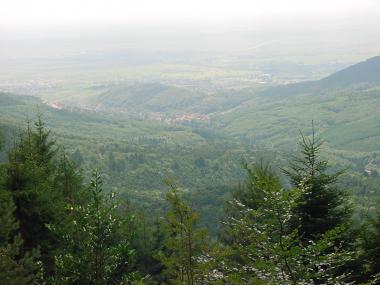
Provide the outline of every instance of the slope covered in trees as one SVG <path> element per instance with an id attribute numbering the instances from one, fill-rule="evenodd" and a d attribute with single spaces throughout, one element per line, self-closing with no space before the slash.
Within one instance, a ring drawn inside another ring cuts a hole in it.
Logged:
<path id="1" fill-rule="evenodd" d="M 345 207 L 349 200 L 349 190 L 337 182 L 338 175 L 332 174 L 327 161 L 320 156 L 320 143 L 313 136 L 301 136 L 298 156 L 290 159 L 283 171 L 290 176 L 293 185 L 286 186 L 281 180 L 275 167 L 265 163 L 245 163 L 243 167 L 246 174 L 245 181 L 225 199 L 225 205 L 218 238 L 211 238 L 206 229 L 199 226 L 199 219 L 195 206 L 187 199 L 183 188 L 168 180 L 165 198 L 166 204 L 162 212 L 149 215 L 138 205 L 124 199 L 117 193 L 104 191 L 105 181 L 97 170 L 87 179 L 83 178 L 81 170 L 68 158 L 64 150 L 57 145 L 52 134 L 39 117 L 35 122 L 27 124 L 14 140 L 14 145 L 6 151 L 7 157 L 0 167 L 0 195 L 2 228 L 0 234 L 0 274 L 5 284 L 290 284 L 377 284 L 379 258 L 377 241 L 379 213 L 378 204 L 368 207 L 365 215 L 361 214 L 362 207 Z"/>
<path id="2" fill-rule="evenodd" d="M 155 83 L 149 84 L 121 85 L 103 87 L 104 91 L 99 95 L 89 99 L 89 104 L 102 107 L 105 109 L 110 108 L 139 112 L 137 111 L 164 112 L 172 111 L 180 112 L 184 110 L 190 110 L 191 106 L 196 107 L 205 95 L 200 92 L 196 92 L 185 88 L 182 88 Z"/>
<path id="3" fill-rule="evenodd" d="M 93 166 L 97 165 L 104 175 L 106 192 L 116 190 L 125 198 L 141 203 L 154 210 L 163 208 L 164 200 L 161 194 L 166 188 L 161 181 L 167 177 L 175 177 L 188 197 L 194 201 L 196 209 L 200 211 L 200 223 L 209 227 L 214 236 L 218 230 L 217 221 L 223 213 L 219 206 L 230 191 L 242 178 L 241 160 L 244 156 L 249 160 L 263 158 L 280 167 L 285 167 L 286 157 L 297 151 L 296 140 L 299 129 L 308 130 L 311 120 L 316 119 L 316 128 L 325 141 L 323 155 L 328 158 L 333 169 L 348 168 L 339 181 L 346 185 L 361 185 L 350 189 L 356 199 L 364 206 L 362 195 L 367 191 L 365 185 L 375 183 L 380 167 L 378 115 L 379 86 L 363 82 L 346 88 L 323 88 L 314 82 L 267 89 L 259 92 L 250 90 L 226 91 L 216 95 L 207 94 L 204 101 L 184 106 L 186 110 L 203 110 L 200 105 L 209 106 L 218 111 L 209 115 L 211 119 L 209 123 L 189 122 L 180 122 L 173 124 L 132 116 L 128 112 L 86 111 L 78 109 L 62 110 L 51 108 L 35 97 L 0 93 L 0 128 L 4 138 L 4 149 L 8 150 L 14 145 L 13 136 L 18 134 L 20 124 L 35 117 L 36 112 L 41 112 L 54 132 L 58 143 L 64 146 L 67 156 L 83 169 L 84 178 L 88 179 L 91 175 Z M 134 97 L 138 91 L 148 98 L 160 98 L 164 94 L 168 100 L 183 89 L 157 84 L 148 84 L 144 87 L 138 84 L 132 88 L 125 86 L 111 86 L 110 94 L 105 94 L 105 98 L 115 93 L 121 101 L 127 92 L 129 105 L 138 100 L 144 104 L 149 102 Z M 163 106 L 169 113 L 176 109 L 164 100 Z M 0 152 L 0 159 L 5 160 L 5 152 Z M 368 65 L 364 62 L 361 69 Z M 157 89 L 163 92 L 152 92 Z"/>
<path id="4" fill-rule="evenodd" d="M 294 144 L 294 139 L 299 129 L 305 129 L 312 120 L 318 120 L 318 127 L 327 143 L 333 153 L 344 151 L 347 157 L 352 153 L 369 153 L 379 150 L 379 130 L 376 122 L 380 120 L 378 109 L 380 97 L 380 90 L 378 76 L 380 70 L 378 56 L 350 67 L 321 80 L 271 87 L 261 90 L 251 90 L 251 97 L 241 106 L 230 111 L 216 115 L 215 119 L 219 121 L 225 132 L 262 144 L 272 143 L 276 147 L 288 147 Z"/>
<path id="5" fill-rule="evenodd" d="M 380 65 L 380 56 L 375 56 L 377 57 L 370 58 L 365 61 L 358 63 L 343 70 L 335 73 L 320 81 L 324 86 L 335 87 L 345 87 L 356 84 L 371 84 L 380 85 L 380 77 L 379 73 Z"/>

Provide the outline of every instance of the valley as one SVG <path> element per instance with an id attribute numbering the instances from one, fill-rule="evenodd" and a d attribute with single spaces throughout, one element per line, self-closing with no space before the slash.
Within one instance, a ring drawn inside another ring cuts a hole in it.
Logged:
<path id="1" fill-rule="evenodd" d="M 0 7 L 0 285 L 380 285 L 380 2 L 376 0 L 327 0 L 313 1 L 291 0 L 191 0 L 130 1 L 120 0 L 3 0 Z"/>
<path id="2" fill-rule="evenodd" d="M 235 90 L 228 89 L 210 93 L 195 90 L 188 87 L 179 87 L 156 83 L 120 83 L 91 88 L 91 94 L 82 93 L 74 98 L 61 95 L 60 100 L 50 102 L 39 98 L 1 93 L 1 126 L 12 126 L 16 129 L 25 124 L 26 120 L 33 120 L 39 111 L 58 140 L 89 175 L 94 165 L 102 170 L 110 182 L 109 188 L 119 191 L 134 200 L 144 200 L 147 205 L 156 205 L 152 209 L 158 208 L 165 188 L 163 181 L 169 177 L 176 180 L 193 198 L 201 201 L 211 194 L 205 191 L 210 187 L 225 189 L 236 186 L 243 177 L 241 166 L 242 159 L 249 161 L 264 159 L 279 167 L 286 162 L 280 153 L 290 154 L 296 151 L 300 130 L 307 135 L 311 130 L 311 122 L 314 121 L 317 133 L 324 140 L 323 155 L 328 156 L 335 167 L 349 167 L 351 174 L 380 173 L 380 112 L 378 107 L 380 103 L 380 79 L 375 76 L 366 81 L 350 74 L 355 72 L 377 74 L 379 56 L 318 81 L 274 86 L 247 87 Z M 208 225 L 217 224 L 218 216 L 211 217 L 205 215 Z M 218 200 L 223 198 L 223 193 L 213 190 Z"/>

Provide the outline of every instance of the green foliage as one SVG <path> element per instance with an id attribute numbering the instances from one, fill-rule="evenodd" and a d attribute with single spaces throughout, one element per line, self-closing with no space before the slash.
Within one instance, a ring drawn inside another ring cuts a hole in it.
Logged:
<path id="1" fill-rule="evenodd" d="M 76 204 L 67 204 L 68 216 L 68 222 L 60 228 L 52 228 L 60 237 L 61 248 L 55 256 L 56 270 L 55 283 L 60 284 L 107 284 L 121 282 L 127 279 L 128 267 L 134 253 L 127 239 L 121 232 L 123 221 L 117 213 L 117 204 L 114 199 L 114 193 L 107 198 L 103 192 L 102 186 L 103 182 L 99 174 L 95 171 L 89 188 L 90 194 L 90 198 L 84 205 Z M 118 271 L 122 268 L 121 272 Z"/>
<path id="2" fill-rule="evenodd" d="M 315 138 L 313 125 L 312 137 L 308 138 L 301 134 L 300 149 L 300 156 L 295 158 L 289 163 L 289 167 L 284 169 L 284 173 L 289 177 L 293 186 L 304 190 L 298 199 L 295 214 L 294 227 L 299 229 L 303 237 L 307 240 L 317 238 L 328 231 L 347 222 L 351 215 L 351 211 L 347 208 L 346 195 L 342 190 L 336 187 L 336 181 L 341 172 L 329 174 L 328 171 L 329 166 L 327 161 L 320 158 L 321 142 Z"/>
<path id="3" fill-rule="evenodd" d="M 198 219 L 197 215 L 190 206 L 185 203 L 182 199 L 178 188 L 174 185 L 170 184 L 171 190 L 166 194 L 166 199 L 170 206 L 170 210 L 167 212 L 164 224 L 166 229 L 167 235 L 165 243 L 165 251 L 161 251 L 158 255 L 158 257 L 165 267 L 165 272 L 169 278 L 170 284 L 186 284 L 190 285 L 199 284 L 203 277 L 202 267 L 203 257 L 207 250 L 206 230 L 195 228 Z"/>
<path id="4" fill-rule="evenodd" d="M 204 95 L 203 93 L 194 91 L 184 88 L 182 88 L 155 83 L 144 84 L 126 85 L 124 84 L 105 87 L 103 93 L 92 98 L 90 104 L 95 106 L 100 104 L 105 107 L 117 109 L 128 109 L 133 105 L 133 112 L 142 111 L 160 112 L 165 111 L 170 112 L 184 110 L 189 110 L 190 105 L 195 109 Z"/>
<path id="5" fill-rule="evenodd" d="M 84 193 L 83 180 L 82 173 L 78 170 L 74 164 L 68 157 L 65 153 L 62 153 L 59 159 L 56 163 L 56 174 L 53 181 L 55 189 L 59 189 L 59 192 L 63 195 L 63 199 L 65 204 L 70 203 L 80 204 L 84 202 L 83 200 L 87 198 L 90 195 Z"/>
<path id="6" fill-rule="evenodd" d="M 0 188 L 0 271 L 0 284 L 14 285 L 39 284 L 42 280 L 42 266 L 38 259 L 40 253 L 36 250 L 25 251 L 22 249 L 23 241 L 18 231 L 19 227 L 18 224 L 13 215 L 15 208 L 15 206 L 10 196 Z"/>
<path id="7" fill-rule="evenodd" d="M 281 186 L 278 179 L 271 171 L 269 167 L 261 164 L 253 167 L 248 173 L 248 177 L 251 187 L 246 190 L 245 195 L 241 194 L 230 202 L 234 207 L 235 211 L 233 216 L 228 216 L 225 222 L 229 229 L 229 241 L 232 251 L 225 268 L 226 279 L 235 284 L 347 284 L 343 281 L 348 277 L 346 273 L 336 274 L 335 269 L 350 260 L 350 254 L 339 247 L 332 251 L 328 252 L 333 244 L 340 241 L 344 229 L 336 228 L 327 232 L 316 241 L 310 240 L 306 243 L 302 243 L 298 229 L 292 229 L 291 224 L 294 209 L 297 205 L 298 198 L 303 194 L 304 189 L 284 190 Z M 256 201 L 250 206 L 243 204 L 239 197 L 243 197 L 244 201 Z M 254 196 L 259 193 L 259 198 Z M 251 200 L 248 195 L 252 195 Z"/>
<path id="8" fill-rule="evenodd" d="M 367 221 L 368 223 L 363 236 L 364 240 L 364 254 L 366 261 L 367 268 L 365 268 L 368 275 L 380 273 L 380 242 L 378 238 L 372 238 L 377 237 L 380 233 L 380 209 L 377 205 L 374 215 L 369 217 Z M 379 200 L 379 197 L 377 197 L 377 204 Z"/>
<path id="9" fill-rule="evenodd" d="M 262 205 L 264 201 L 264 188 L 274 187 L 278 188 L 281 187 L 278 178 L 270 172 L 269 166 L 266 166 L 262 163 L 251 167 L 245 162 L 243 162 L 243 167 L 247 174 L 247 177 L 244 185 L 240 184 L 237 189 L 232 192 L 232 199 L 227 202 L 225 206 L 225 216 L 229 219 L 238 220 L 242 218 L 241 205 L 243 205 L 252 209 L 259 209 Z M 224 221 L 224 225 L 222 234 L 222 238 L 228 243 L 233 243 L 234 237 L 239 238 L 239 235 L 236 236 L 236 231 L 235 227 L 230 227 L 230 223 Z"/>
<path id="10" fill-rule="evenodd" d="M 351 66 L 343 70 L 337 72 L 320 81 L 324 86 L 335 87 L 345 87 L 350 85 L 368 83 L 376 84 L 380 84 L 380 78 L 378 72 L 377 72 L 380 68 L 380 56 L 375 56 L 364 61 Z"/>
<path id="11" fill-rule="evenodd" d="M 0 93 L 0 100 L 4 100 L 4 105 L 0 103 L 0 117 L 1 125 L 8 126 L 3 132 L 7 139 L 6 150 L 11 140 L 8 135 L 15 131 L 25 119 L 25 114 L 34 114 L 37 104 L 43 113 L 59 144 L 64 145 L 68 156 L 83 169 L 83 176 L 88 179 L 95 164 L 104 174 L 106 191 L 117 190 L 121 195 L 150 209 L 159 209 L 162 205 L 160 196 L 165 187 L 160 183 L 165 176 L 174 176 L 185 189 L 191 189 L 190 194 L 196 193 L 197 204 L 194 205 L 200 215 L 200 224 L 209 226 L 214 236 L 217 230 L 216 220 L 220 219 L 220 209 L 216 203 L 208 204 L 208 191 L 213 191 L 212 196 L 217 196 L 218 186 L 226 188 L 232 187 L 244 177 L 240 165 L 241 156 L 255 160 L 263 156 L 277 165 L 283 166 L 283 157 L 277 150 L 293 148 L 298 128 L 305 129 L 312 118 L 318 118 L 318 127 L 326 141 L 325 150 L 332 167 L 348 167 L 351 173 L 362 175 L 369 164 L 373 169 L 372 174 L 379 171 L 379 160 L 372 157 L 379 148 L 377 136 L 378 132 L 377 123 L 378 87 L 365 85 L 345 89 L 321 91 L 316 87 L 310 90 L 301 84 L 288 96 L 283 97 L 285 85 L 265 93 L 247 89 L 224 93 L 215 100 L 227 100 L 226 105 L 214 106 L 222 111 L 212 115 L 210 124 L 181 124 L 171 125 L 124 113 L 91 112 L 75 110 L 55 110 L 45 105 L 38 98 Z M 141 91 L 147 96 L 154 97 L 154 86 Z M 203 157 L 206 167 L 197 167 L 196 160 Z M 120 86 L 119 99 L 123 97 L 123 92 L 130 87 Z M 111 94 L 118 86 L 108 86 Z M 216 213 L 218 216 L 210 220 L 210 213 Z M 125 96 L 132 97 L 132 91 Z M 198 208 L 198 203 L 206 206 Z"/>
<path id="12" fill-rule="evenodd" d="M 46 224 L 51 223 L 60 219 L 59 215 L 62 198 L 61 194 L 54 186 L 54 174 L 56 170 L 53 161 L 56 150 L 54 142 L 50 140 L 50 133 L 45 128 L 40 117 L 33 128 L 29 125 L 26 131 L 20 134 L 13 149 L 8 154 L 8 160 L 4 167 L 4 177 L 1 182 L 1 187 L 10 194 L 15 204 L 15 216 L 20 225 L 20 230 L 21 236 L 24 241 L 23 248 L 29 250 L 35 248 L 40 248 L 41 252 L 41 259 L 46 265 L 50 262 L 52 257 L 49 253 L 55 242 L 54 238 L 47 229 Z M 51 267 L 46 267 L 47 272 L 51 270 Z"/>
<path id="13" fill-rule="evenodd" d="M 57 147 L 45 125 L 40 118 L 16 139 L 13 147 L 8 136 L 23 119 L 24 114 L 33 112 L 38 99 L 0 94 L 0 127 L 6 137 L 5 149 L 10 148 L 1 185 L 15 203 L 14 215 L 19 221 L 21 237 L 25 242 L 18 241 L 16 228 L 7 242 L 18 255 L 8 254 L 10 260 L 20 261 L 33 248 L 39 247 L 48 280 L 57 283 L 94 282 L 95 267 L 98 282 L 159 284 L 166 281 L 200 284 L 295 284 L 340 284 L 347 281 L 345 265 L 352 257 L 343 241 L 350 230 L 342 226 L 350 214 L 342 200 L 347 199 L 340 189 L 352 189 L 358 210 L 355 216 L 357 221 L 352 227 L 359 231 L 365 217 L 371 216 L 378 204 L 372 202 L 377 193 L 369 189 L 377 182 L 375 175 L 379 169 L 377 126 L 378 87 L 368 85 L 342 90 L 320 92 L 317 87 L 299 85 L 288 90 L 287 99 L 283 98 L 285 87 L 255 95 L 249 90 L 237 92 L 233 101 L 213 109 L 226 111 L 214 115 L 208 127 L 201 124 L 169 125 L 133 117 L 123 113 L 82 112 L 41 108 L 66 151 L 58 154 Z M 278 177 L 263 165 L 252 167 L 244 165 L 248 179 L 234 194 L 227 208 L 222 243 L 202 244 L 207 238 L 197 225 L 207 225 L 215 234 L 223 200 L 230 197 L 229 192 L 243 176 L 239 161 L 242 155 L 251 160 L 264 156 L 274 164 L 283 166 L 282 155 L 273 149 L 290 147 L 294 141 L 296 126 L 302 127 L 317 113 L 322 131 L 327 138 L 326 153 L 329 165 L 319 152 L 320 146 L 317 140 L 303 136 L 301 157 L 293 160 L 288 170 L 295 189 L 285 190 Z M 355 274 L 349 277 L 353 283 L 369 279 L 367 275 L 377 274 L 377 225 L 371 221 L 363 233 L 366 239 L 349 246 L 359 257 Z M 183 187 L 183 196 L 195 204 L 191 207 L 183 202 L 182 195 L 172 196 L 168 201 L 171 207 L 163 224 L 157 223 L 155 218 L 165 206 L 161 195 L 163 187 L 161 180 L 168 175 L 177 177 Z M 95 211 L 94 187 L 87 189 L 84 184 L 95 164 L 104 170 L 104 188 L 98 196 L 101 206 L 99 212 Z M 129 200 L 126 207 L 120 207 L 107 194 L 112 191 L 121 191 L 120 199 Z M 341 165 L 350 166 L 350 171 L 341 176 L 345 180 L 336 182 L 339 172 L 332 172 Z M 96 265 L 93 256 L 102 255 L 106 268 Z M 94 242 L 100 240 L 105 246 L 97 250 Z M 178 213 L 183 213 L 186 223 L 179 223 Z M 172 92 L 163 90 L 156 99 L 164 97 Z M 189 236 L 192 232 L 192 247 L 185 244 Z M 229 110 L 239 104 L 245 100 L 247 105 Z M 363 120 L 363 110 L 371 116 Z M 98 232 L 106 233 L 104 239 L 99 237 Z M 80 281 L 79 272 L 84 272 L 84 279 Z M 83 167 L 83 172 L 76 169 L 77 164 Z M 123 89 L 117 95 L 122 97 Z M 141 106 L 150 104 L 144 101 Z"/>
<path id="14" fill-rule="evenodd" d="M 242 138 L 246 141 L 265 147 L 285 150 L 291 148 L 297 136 L 297 130 L 308 128 L 310 120 L 317 120 L 320 132 L 326 141 L 326 148 L 332 156 L 338 156 L 344 151 L 345 161 L 350 156 L 355 155 L 363 157 L 379 150 L 379 134 L 377 126 L 379 119 L 379 114 L 377 110 L 379 105 L 379 85 L 360 84 L 353 86 L 345 86 L 337 88 L 328 88 L 320 86 L 320 82 L 308 82 L 267 88 L 261 92 L 254 89 L 245 91 L 250 93 L 249 100 L 245 101 L 241 106 L 230 111 L 217 114 L 213 119 L 223 126 L 222 131 Z"/>
<path id="15" fill-rule="evenodd" d="M 4 174 L 0 186 L 9 194 L 15 205 L 14 214 L 19 224 L 20 238 L 24 242 L 18 244 L 22 253 L 37 248 L 41 253 L 41 258 L 46 276 L 51 276 L 54 271 L 54 251 L 60 246 L 56 237 L 49 229 L 47 225 L 56 226 L 67 222 L 65 207 L 67 203 L 74 201 L 79 204 L 84 199 L 81 175 L 63 152 L 57 161 L 57 147 L 40 116 L 39 116 L 33 127 L 29 124 L 26 130 L 19 135 L 15 142 L 14 148 L 8 152 L 8 161 L 2 166 Z"/>
<path id="16" fill-rule="evenodd" d="M 149 277 L 149 282 L 146 284 L 159 284 L 165 280 L 163 273 L 163 264 L 156 258 L 160 251 L 162 251 L 164 247 L 165 234 L 163 226 L 158 217 L 158 213 L 155 213 L 150 217 L 146 211 L 139 209 L 135 206 L 128 204 L 124 206 L 122 212 L 123 217 L 127 215 L 131 217 L 124 230 L 129 234 L 131 247 L 135 250 L 134 259 L 134 269 L 147 278 Z"/>

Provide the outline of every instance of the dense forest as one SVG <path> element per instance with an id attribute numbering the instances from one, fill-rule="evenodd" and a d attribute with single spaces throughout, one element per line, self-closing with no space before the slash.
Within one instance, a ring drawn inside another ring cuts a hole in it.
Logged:
<path id="1" fill-rule="evenodd" d="M 94 164 L 91 176 L 85 175 L 80 167 L 80 161 L 67 154 L 63 145 L 59 145 L 40 115 L 35 122 L 28 123 L 11 140 L 0 168 L 0 284 L 374 284 L 378 284 L 380 276 L 380 213 L 377 180 L 354 180 L 344 183 L 339 182 L 346 170 L 333 168 L 323 155 L 322 142 L 313 131 L 308 135 L 300 134 L 298 152 L 279 167 L 270 160 L 244 161 L 240 165 L 246 176 L 236 185 L 223 190 L 229 192 L 224 201 L 220 200 L 218 207 L 222 212 L 215 235 L 198 223 L 201 216 L 175 178 L 168 176 L 165 180 L 166 189 L 164 210 L 155 212 L 112 191 L 104 191 L 107 182 Z M 361 202 L 347 189 L 357 187 Z M 199 168 L 205 167 L 205 161 L 198 160 Z M 7 141 L 3 133 L 1 142 Z"/>

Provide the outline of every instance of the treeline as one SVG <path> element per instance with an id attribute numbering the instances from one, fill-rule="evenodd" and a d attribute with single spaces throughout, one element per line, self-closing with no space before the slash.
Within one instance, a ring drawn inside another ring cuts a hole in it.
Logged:
<path id="1" fill-rule="evenodd" d="M 338 187 L 337 181 L 342 172 L 332 172 L 327 161 L 320 159 L 321 142 L 313 136 L 309 137 L 301 136 L 299 156 L 290 159 L 287 167 L 279 170 L 288 177 L 293 187 L 286 189 L 282 184 L 278 174 L 267 163 L 243 164 L 247 179 L 231 194 L 231 198 L 223 205 L 224 215 L 217 238 L 212 238 L 206 229 L 198 226 L 198 215 L 184 197 L 183 191 L 172 181 L 166 181 L 168 189 L 166 195 L 167 207 L 163 215 L 146 217 L 138 207 L 120 199 L 115 193 L 104 193 L 102 175 L 95 170 L 88 184 L 81 171 L 55 142 L 40 117 L 34 124 L 28 124 L 25 130 L 15 137 L 13 147 L 7 151 L 7 157 L 0 170 L 0 284 L 188 284 L 380 284 L 380 207 L 372 206 L 358 218 L 358 212 L 345 190 Z M 353 223 L 354 216 L 359 222 Z"/>

